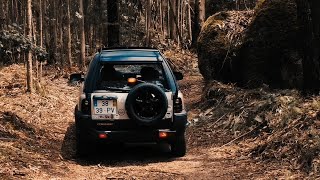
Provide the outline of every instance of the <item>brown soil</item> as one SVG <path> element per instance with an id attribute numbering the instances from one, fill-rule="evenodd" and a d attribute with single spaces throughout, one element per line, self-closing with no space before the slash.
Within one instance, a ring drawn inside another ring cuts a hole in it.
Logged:
<path id="1" fill-rule="evenodd" d="M 216 119 L 203 120 L 196 125 L 192 122 L 204 113 L 202 109 L 207 108 L 202 104 L 203 98 L 201 97 L 204 84 L 202 78 L 195 72 L 179 83 L 185 96 L 191 124 L 187 134 L 188 142 L 188 151 L 186 156 L 182 158 L 168 158 L 165 153 L 169 148 L 165 145 L 154 146 L 148 145 L 130 145 L 123 147 L 102 147 L 94 156 L 84 159 L 76 158 L 74 154 L 74 122 L 73 111 L 77 100 L 78 86 L 68 84 L 67 79 L 55 74 L 44 76 L 42 87 L 37 87 L 38 94 L 25 94 L 25 88 L 24 67 L 20 65 L 14 65 L 0 69 L 0 179 L 273 179 L 277 178 L 288 179 L 300 179 L 306 176 L 291 168 L 289 163 L 278 161 L 269 162 L 257 160 L 247 155 L 248 144 L 241 143 L 220 147 L 234 138 L 227 133 L 224 134 L 217 129 L 207 128 L 210 124 L 205 122 L 214 122 Z"/>

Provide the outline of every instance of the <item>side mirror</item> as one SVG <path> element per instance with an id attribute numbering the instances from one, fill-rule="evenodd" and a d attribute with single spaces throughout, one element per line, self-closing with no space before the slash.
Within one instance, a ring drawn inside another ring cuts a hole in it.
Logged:
<path id="1" fill-rule="evenodd" d="M 180 72 L 173 72 L 176 79 L 177 81 L 178 79 L 178 81 L 183 79 L 184 78 L 182 73 Z"/>
<path id="2" fill-rule="evenodd" d="M 84 77 L 83 73 L 73 73 L 75 74 L 71 74 L 69 80 L 71 83 L 74 82 L 83 82 L 84 81 Z"/>

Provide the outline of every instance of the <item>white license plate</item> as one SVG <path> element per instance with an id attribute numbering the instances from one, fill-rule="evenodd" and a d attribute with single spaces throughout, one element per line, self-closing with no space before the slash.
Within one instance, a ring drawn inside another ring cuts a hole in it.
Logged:
<path id="1" fill-rule="evenodd" d="M 94 114 L 101 115 L 106 115 L 117 114 L 117 101 L 115 100 L 94 100 Z"/>

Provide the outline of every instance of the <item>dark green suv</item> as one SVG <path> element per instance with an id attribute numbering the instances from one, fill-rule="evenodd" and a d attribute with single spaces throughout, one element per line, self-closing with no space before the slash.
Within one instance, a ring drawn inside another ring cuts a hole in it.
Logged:
<path id="1" fill-rule="evenodd" d="M 187 114 L 185 110 L 183 96 L 179 89 L 176 81 L 183 78 L 181 73 L 172 71 L 170 64 L 157 49 L 136 49 L 120 48 L 118 49 L 107 49 L 97 53 L 91 62 L 85 78 L 81 79 L 80 74 L 73 74 L 70 78 L 73 80 L 83 80 L 84 82 L 80 90 L 79 101 L 75 109 L 76 138 L 77 144 L 77 155 L 84 155 L 89 153 L 92 147 L 91 143 L 143 143 L 147 142 L 156 143 L 165 142 L 170 144 L 172 155 L 177 157 L 184 156 L 186 152 L 185 130 L 187 123 Z"/>

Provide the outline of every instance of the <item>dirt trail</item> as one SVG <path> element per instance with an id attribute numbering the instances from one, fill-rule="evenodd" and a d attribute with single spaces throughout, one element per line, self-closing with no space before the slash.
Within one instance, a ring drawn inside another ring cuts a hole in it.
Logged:
<path id="1" fill-rule="evenodd" d="M 16 84 L 23 83 L 23 68 L 19 66 L 12 66 L 0 70 L 0 157 L 0 179 L 250 179 L 301 178 L 302 176 L 290 170 L 288 164 L 282 163 L 264 163 L 252 159 L 244 154 L 245 146 L 235 145 L 220 147 L 221 143 L 217 141 L 223 137 L 211 137 L 218 142 L 209 145 L 201 146 L 201 144 L 193 145 L 196 138 L 192 137 L 203 132 L 188 132 L 188 151 L 186 156 L 182 158 L 168 158 L 165 153 L 168 148 L 164 145 L 155 146 L 145 145 L 131 145 L 124 147 L 101 147 L 97 154 L 86 159 L 77 159 L 74 154 L 74 128 L 73 111 L 78 93 L 78 87 L 69 85 L 66 78 L 55 79 L 54 75 L 46 76 L 43 91 L 38 94 L 24 95 L 24 87 Z M 202 80 L 198 75 L 186 77 L 180 84 L 185 96 L 191 119 L 195 117 L 201 111 L 195 107 L 199 101 L 203 84 Z"/>

